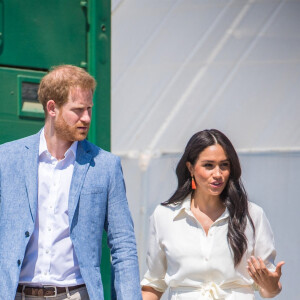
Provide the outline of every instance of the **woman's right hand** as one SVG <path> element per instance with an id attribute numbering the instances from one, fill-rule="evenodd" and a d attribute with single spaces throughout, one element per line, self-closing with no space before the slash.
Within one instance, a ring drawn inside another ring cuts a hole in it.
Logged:
<path id="1" fill-rule="evenodd" d="M 252 256 L 248 261 L 248 270 L 249 274 L 255 282 L 260 288 L 260 293 L 263 298 L 270 298 L 274 297 L 279 294 L 282 288 L 280 281 L 281 273 L 281 269 L 284 263 L 283 261 L 278 263 L 274 272 L 269 271 L 265 265 L 265 264 L 261 258 L 256 259 L 256 258 Z"/>

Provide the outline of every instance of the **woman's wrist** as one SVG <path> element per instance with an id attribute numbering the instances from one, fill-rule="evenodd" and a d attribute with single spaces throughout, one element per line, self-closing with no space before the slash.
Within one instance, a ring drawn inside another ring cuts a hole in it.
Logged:
<path id="1" fill-rule="evenodd" d="M 259 290 L 260 295 L 264 298 L 272 298 L 279 294 L 281 292 L 282 288 L 281 283 L 280 285 L 280 281 L 278 284 L 278 288 L 277 289 L 273 291 L 269 291 L 265 289 L 261 288 Z"/>

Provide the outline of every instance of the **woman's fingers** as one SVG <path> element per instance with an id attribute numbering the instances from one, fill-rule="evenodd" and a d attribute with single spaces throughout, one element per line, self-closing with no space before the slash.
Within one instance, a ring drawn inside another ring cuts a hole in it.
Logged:
<path id="1" fill-rule="evenodd" d="M 263 267 L 265 267 L 264 263 L 262 267 L 261 262 L 262 261 L 257 260 L 254 256 L 250 256 L 252 257 L 248 260 L 248 264 L 250 268 L 252 273 L 255 277 L 259 279 L 263 274 Z"/>
<path id="2" fill-rule="evenodd" d="M 252 255 L 248 261 L 248 265 L 247 267 L 249 275 L 257 282 L 258 281 L 262 281 L 266 279 L 268 279 L 268 277 L 278 276 L 280 278 L 282 271 L 281 272 L 282 267 L 285 263 L 286 262 L 282 261 L 277 264 L 275 272 L 272 272 L 268 270 L 263 260 L 259 257 L 257 259 L 253 256 Z"/>
<path id="3" fill-rule="evenodd" d="M 264 260 L 263 262 L 262 258 L 258 257 L 258 261 L 260 265 L 260 270 L 261 274 L 268 274 L 269 271 L 265 265 Z"/>
<path id="4" fill-rule="evenodd" d="M 259 256 L 257 259 L 253 256 L 252 255 L 248 261 L 248 273 L 250 270 L 250 275 L 254 280 L 254 277 L 257 281 L 262 280 L 267 276 L 269 271 L 266 267 L 264 262 Z"/>
<path id="5" fill-rule="evenodd" d="M 258 284 L 258 280 L 253 272 L 249 266 L 247 266 L 247 270 L 250 276 L 254 281 L 254 282 Z"/>
<path id="6" fill-rule="evenodd" d="M 251 257 L 248 261 L 248 270 L 249 274 L 255 281 L 259 281 L 260 277 L 260 275 L 258 269 L 259 266 L 255 258 L 253 257 Z"/>
<path id="7" fill-rule="evenodd" d="M 279 277 L 281 277 L 282 271 L 281 270 L 282 266 L 286 263 L 284 261 L 280 261 L 277 265 L 276 267 L 276 271 Z"/>
<path id="8" fill-rule="evenodd" d="M 281 269 L 284 263 L 283 261 L 279 262 L 276 267 L 276 271 L 272 272 L 268 270 L 264 262 L 260 257 L 256 258 L 252 255 L 248 260 L 248 264 L 247 269 L 249 274 L 254 281 L 260 288 L 260 292 L 262 296 L 268 298 L 273 297 L 279 293 L 281 289 L 281 285 L 279 281 L 281 274 Z"/>

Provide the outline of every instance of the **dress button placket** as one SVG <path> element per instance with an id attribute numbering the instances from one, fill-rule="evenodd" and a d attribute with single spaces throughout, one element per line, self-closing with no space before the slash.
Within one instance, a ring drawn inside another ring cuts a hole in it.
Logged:
<path id="1" fill-rule="evenodd" d="M 205 260 L 207 263 L 209 260 L 209 259 L 211 252 L 213 244 L 213 239 L 214 241 L 213 236 L 214 226 L 213 223 L 209 229 L 206 241 L 207 241 L 206 249 L 206 253 Z"/>

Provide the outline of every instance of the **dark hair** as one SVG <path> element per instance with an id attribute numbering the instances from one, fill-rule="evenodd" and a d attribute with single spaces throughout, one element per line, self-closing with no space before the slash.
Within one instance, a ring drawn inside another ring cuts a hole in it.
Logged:
<path id="1" fill-rule="evenodd" d="M 197 161 L 200 153 L 209 146 L 219 144 L 224 150 L 230 163 L 230 175 L 226 186 L 219 197 L 229 211 L 229 215 L 227 239 L 234 255 L 234 265 L 237 266 L 241 260 L 247 248 L 247 239 L 245 233 L 246 224 L 248 219 L 253 229 L 253 233 L 255 234 L 255 230 L 253 222 L 249 213 L 247 195 L 241 180 L 241 168 L 238 156 L 230 140 L 221 132 L 215 129 L 201 131 L 193 135 L 189 141 L 181 158 L 177 166 L 176 171 L 178 182 L 178 186 L 174 194 L 165 202 L 161 205 L 165 205 L 181 203 L 187 196 L 193 192 L 191 185 L 191 175 L 185 163 L 190 162 L 193 166 Z"/>

